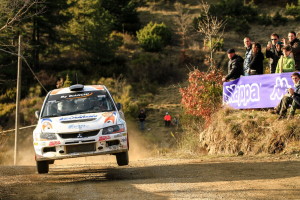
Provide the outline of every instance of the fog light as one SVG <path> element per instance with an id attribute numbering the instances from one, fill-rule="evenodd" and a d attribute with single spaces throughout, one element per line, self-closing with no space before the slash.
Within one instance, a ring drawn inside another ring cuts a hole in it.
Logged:
<path id="1" fill-rule="evenodd" d="M 59 153 L 62 154 L 64 153 L 64 150 L 59 150 Z"/>
<path id="2" fill-rule="evenodd" d="M 99 145 L 98 150 L 102 150 L 103 148 L 104 147 L 100 146 Z"/>

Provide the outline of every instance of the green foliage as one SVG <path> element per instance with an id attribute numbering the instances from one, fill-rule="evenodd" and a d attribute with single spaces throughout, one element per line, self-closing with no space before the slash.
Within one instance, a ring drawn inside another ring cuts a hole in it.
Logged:
<path id="1" fill-rule="evenodd" d="M 3 103 L 5 104 L 0 104 L 0 123 L 1 127 L 6 127 L 8 124 L 9 120 L 13 117 L 12 114 L 15 110 L 15 104 L 13 103 Z"/>
<path id="2" fill-rule="evenodd" d="M 299 21 L 300 19 L 300 5 L 298 1 L 298 5 L 296 5 L 292 3 L 291 4 L 287 4 L 285 10 L 285 14 L 290 16 L 294 17 L 295 20 Z"/>
<path id="3" fill-rule="evenodd" d="M 15 102 L 16 98 L 16 88 L 10 88 L 12 89 L 7 89 L 5 93 L 0 96 L 0 103 L 4 103 Z"/>
<path id="4" fill-rule="evenodd" d="M 41 94 L 41 86 L 39 85 L 35 85 L 37 86 L 33 86 L 29 88 L 29 97 L 31 98 L 35 97 L 39 97 Z"/>
<path id="5" fill-rule="evenodd" d="M 155 93 L 157 88 L 157 84 L 163 84 L 174 79 L 176 80 L 180 80 L 180 75 L 181 71 L 175 67 L 176 60 L 171 58 L 166 55 L 154 53 L 145 52 L 138 54 L 134 55 L 129 65 L 129 70 L 128 75 L 130 80 L 132 84 L 135 84 L 135 88 L 138 88 L 138 91 L 143 92 L 148 92 Z"/>
<path id="6" fill-rule="evenodd" d="M 139 108 L 138 102 L 132 101 L 131 97 L 131 93 L 132 87 L 128 84 L 126 80 L 121 77 L 120 77 L 116 79 L 111 78 L 107 78 L 101 77 L 98 81 L 93 83 L 94 84 L 101 84 L 106 86 L 109 90 L 113 97 L 115 101 L 122 104 L 123 106 L 122 111 L 127 115 L 129 115 L 134 116 L 137 111 L 138 111 L 138 106 Z"/>
<path id="7" fill-rule="evenodd" d="M 138 17 L 137 8 L 140 4 L 140 2 L 136 0 L 121 0 L 123 1 L 117 0 L 102 0 L 102 6 L 105 10 L 109 11 L 110 14 L 114 16 L 113 25 L 113 30 L 116 30 L 120 32 L 124 32 L 135 33 L 140 27 L 140 22 Z"/>
<path id="8" fill-rule="evenodd" d="M 264 13 L 263 15 L 259 16 L 258 15 L 257 23 L 261 25 L 265 25 L 267 26 L 272 25 L 276 27 L 281 25 L 285 25 L 287 23 L 288 19 L 284 17 L 277 11 L 275 15 L 272 17 L 271 17 L 268 15 Z"/>
<path id="9" fill-rule="evenodd" d="M 262 15 L 258 17 L 258 19 L 257 23 L 260 25 L 265 25 L 267 26 L 272 25 L 272 17 L 271 17 L 265 13 L 262 14 Z"/>
<path id="10" fill-rule="evenodd" d="M 277 11 L 273 18 L 272 19 L 273 23 L 271 23 L 275 26 L 284 25 L 287 23 L 288 19 L 284 17 L 282 17 L 278 11 Z"/>
<path id="11" fill-rule="evenodd" d="M 146 26 L 137 32 L 137 37 L 140 44 L 143 49 L 150 52 L 157 52 L 162 50 L 166 45 L 170 44 L 171 40 L 171 32 L 169 28 L 163 23 L 159 24 L 151 22 L 149 22 Z"/>

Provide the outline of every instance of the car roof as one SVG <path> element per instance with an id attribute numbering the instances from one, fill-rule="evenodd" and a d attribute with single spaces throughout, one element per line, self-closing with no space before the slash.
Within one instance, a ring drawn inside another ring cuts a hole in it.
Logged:
<path id="1" fill-rule="evenodd" d="M 103 91 L 107 91 L 107 88 L 103 85 L 84 85 L 83 89 L 78 90 L 74 91 L 71 90 L 70 87 L 56 89 L 49 92 L 50 95 L 64 94 L 69 93 L 83 92 L 90 91 L 97 91 L 101 90 Z"/>

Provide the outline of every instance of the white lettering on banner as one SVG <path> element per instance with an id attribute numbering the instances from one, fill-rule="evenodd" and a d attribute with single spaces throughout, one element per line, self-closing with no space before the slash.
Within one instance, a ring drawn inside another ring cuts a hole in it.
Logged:
<path id="1" fill-rule="evenodd" d="M 226 86 L 226 88 L 227 92 L 231 94 L 229 97 L 227 94 L 227 99 L 226 103 L 229 104 L 235 103 L 239 105 L 237 106 L 241 106 L 241 105 L 245 106 L 250 102 L 256 102 L 260 101 L 260 95 L 259 93 L 260 87 L 257 83 L 253 83 L 250 85 L 251 84 L 239 85 L 233 84 L 229 86 Z"/>
<path id="2" fill-rule="evenodd" d="M 286 89 L 290 88 L 293 86 L 289 85 L 287 78 L 282 78 L 278 77 L 277 79 L 276 77 L 276 84 L 274 86 L 272 94 L 270 95 L 270 99 L 273 100 L 281 100 L 283 96 L 286 92 Z"/>

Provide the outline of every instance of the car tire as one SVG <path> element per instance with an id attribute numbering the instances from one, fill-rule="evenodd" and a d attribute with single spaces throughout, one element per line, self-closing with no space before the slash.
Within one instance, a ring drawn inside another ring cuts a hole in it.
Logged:
<path id="1" fill-rule="evenodd" d="M 128 151 L 124 152 L 118 153 L 116 155 L 117 164 L 120 166 L 128 165 L 129 163 L 129 158 Z"/>
<path id="2" fill-rule="evenodd" d="M 46 173 L 50 172 L 49 171 L 49 161 L 36 161 L 37 170 L 39 174 Z"/>

